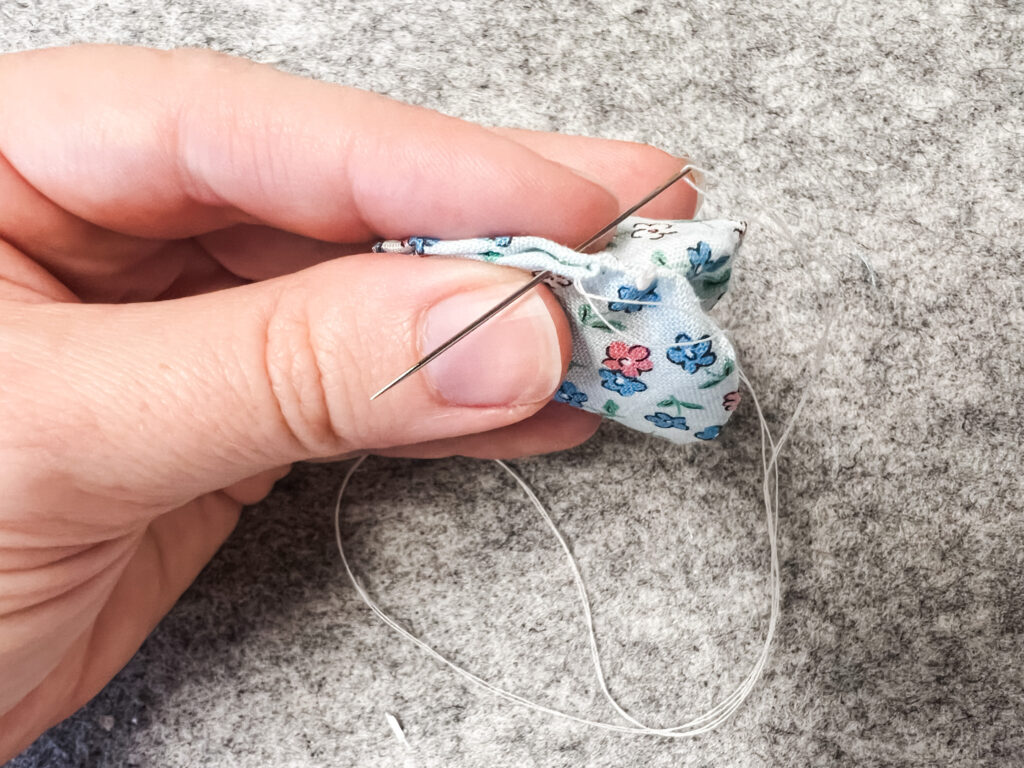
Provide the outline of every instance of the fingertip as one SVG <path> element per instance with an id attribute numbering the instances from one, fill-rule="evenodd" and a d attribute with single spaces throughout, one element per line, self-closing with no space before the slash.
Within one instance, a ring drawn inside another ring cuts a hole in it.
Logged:
<path id="1" fill-rule="evenodd" d="M 622 201 L 624 209 L 635 204 L 691 163 L 690 158 L 677 156 L 649 144 L 615 141 L 609 143 L 615 145 L 608 153 L 617 159 L 615 167 L 602 166 L 602 172 L 606 177 L 605 183 L 615 189 Z M 698 209 L 698 192 L 685 180 L 697 172 L 691 171 L 691 175 L 680 179 L 638 210 L 634 215 L 662 219 L 689 219 L 694 217 Z"/>
<path id="2" fill-rule="evenodd" d="M 612 193 L 620 201 L 617 212 L 628 208 L 690 162 L 686 157 L 680 157 L 648 144 L 627 141 L 506 128 L 492 128 L 496 133 L 524 145 L 555 162 L 568 166 L 578 174 L 594 181 Z M 638 213 L 652 218 L 687 219 L 694 217 L 698 209 L 698 192 L 689 184 L 681 180 L 642 208 Z"/>
<path id="3" fill-rule="evenodd" d="M 557 335 L 561 362 L 560 373 L 558 379 L 559 384 L 564 380 L 572 357 L 572 333 L 568 318 L 563 307 L 552 291 L 545 286 L 539 286 L 537 290 L 550 314 Z M 557 384 L 548 394 L 549 398 L 557 388 Z"/>
<path id="4" fill-rule="evenodd" d="M 544 164 L 553 167 L 545 188 L 536 196 L 543 207 L 536 215 L 533 226 L 520 233 L 544 237 L 576 249 L 590 239 L 598 231 L 616 218 L 620 211 L 620 202 L 613 191 L 584 171 L 545 159 Z M 586 249 L 588 253 L 603 248 L 610 240 L 614 233 L 608 233 Z"/>
<path id="5" fill-rule="evenodd" d="M 685 180 L 692 179 L 699 187 L 702 183 L 702 178 L 698 180 L 699 172 L 691 170 L 689 174 L 680 179 L 651 201 L 637 211 L 637 215 L 667 219 L 692 219 L 699 209 L 698 191 Z M 645 187 L 649 191 L 690 165 L 692 161 L 686 157 L 679 157 L 649 145 L 637 145 L 638 164 L 642 164 L 646 171 L 640 176 L 636 189 L 637 199 L 641 199 L 646 193 L 641 190 Z"/>
<path id="6" fill-rule="evenodd" d="M 548 447 L 545 452 L 556 450 L 566 450 L 577 446 L 589 440 L 597 431 L 603 420 L 601 416 L 567 404 L 551 402 L 538 414 L 537 423 L 543 425 L 540 437 Z"/>
<path id="7" fill-rule="evenodd" d="M 513 459 L 568 450 L 584 443 L 596 433 L 603 420 L 599 415 L 562 403 L 550 402 L 528 419 L 504 429 L 504 440 L 479 440 L 469 444 L 459 454 L 479 458 L 496 458 Z"/>
<path id="8" fill-rule="evenodd" d="M 568 450 L 576 447 L 593 437 L 603 420 L 600 416 L 566 404 L 550 402 L 530 418 L 492 434 L 490 440 L 484 435 L 471 436 L 476 440 L 468 440 L 453 453 L 474 458 L 505 459 L 516 459 Z"/>
<path id="9" fill-rule="evenodd" d="M 434 459 L 456 456 L 483 459 L 514 459 L 571 449 L 587 441 L 596 432 L 603 420 L 599 415 L 560 403 L 549 402 L 537 412 L 522 421 L 489 431 L 451 438 L 375 451 L 381 455 L 410 458 Z"/>

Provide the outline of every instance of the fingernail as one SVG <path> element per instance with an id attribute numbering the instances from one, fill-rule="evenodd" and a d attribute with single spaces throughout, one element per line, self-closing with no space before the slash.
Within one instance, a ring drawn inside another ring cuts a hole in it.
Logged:
<path id="1" fill-rule="evenodd" d="M 466 406 L 494 406 L 537 402 L 550 396 L 557 386 L 561 371 L 561 358 L 555 322 L 541 295 L 534 290 L 456 344 L 425 367 L 424 374 L 442 398 L 452 404 Z M 504 284 L 475 290 L 446 298 L 428 310 L 422 327 L 421 354 L 429 353 L 514 291 L 516 284 Z"/>
<path id="2" fill-rule="evenodd" d="M 689 177 L 697 191 L 696 202 L 694 212 L 691 218 L 696 218 L 702 208 L 704 201 L 704 195 L 703 191 L 705 183 L 705 178 L 702 172 L 694 168 L 690 172 Z"/>

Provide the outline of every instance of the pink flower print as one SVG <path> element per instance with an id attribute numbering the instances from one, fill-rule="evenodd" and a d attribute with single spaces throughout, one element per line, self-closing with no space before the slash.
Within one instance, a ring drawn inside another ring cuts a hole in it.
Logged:
<path id="1" fill-rule="evenodd" d="M 728 393 L 724 396 L 723 407 L 728 411 L 732 411 L 736 409 L 741 399 L 739 391 L 735 391 Z"/>
<path id="2" fill-rule="evenodd" d="M 607 357 L 602 364 L 605 368 L 614 371 L 619 371 L 624 376 L 631 378 L 637 378 L 642 372 L 649 371 L 653 368 L 653 363 L 649 360 L 650 350 L 646 347 L 640 345 L 630 346 L 621 341 L 615 341 L 608 346 L 606 352 Z"/>

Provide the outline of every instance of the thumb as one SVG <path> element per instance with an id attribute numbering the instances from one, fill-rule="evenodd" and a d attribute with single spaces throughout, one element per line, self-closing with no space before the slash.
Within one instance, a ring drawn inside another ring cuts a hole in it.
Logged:
<path id="1" fill-rule="evenodd" d="M 304 459 L 427 441 L 494 429 L 526 418 L 546 404 L 563 376 L 570 350 L 569 324 L 551 293 L 542 287 L 530 293 L 392 391 L 371 403 L 370 394 L 529 279 L 522 271 L 487 264 L 403 255 L 370 254 L 346 257 L 276 279 L 186 299 L 127 305 L 8 305 L 1 316 L 0 357 L 11 363 L 5 377 L 8 423 L 48 460 L 18 469 L 18 481 L 48 488 L 55 474 L 98 499 L 113 497 L 150 507 L 174 505 L 272 467 Z"/>

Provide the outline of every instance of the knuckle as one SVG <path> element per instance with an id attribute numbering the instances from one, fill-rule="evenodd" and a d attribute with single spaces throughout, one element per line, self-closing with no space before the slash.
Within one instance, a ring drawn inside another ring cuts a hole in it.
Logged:
<path id="1" fill-rule="evenodd" d="M 283 426 L 305 456 L 326 456 L 351 450 L 359 442 L 358 415 L 354 407 L 354 393 L 344 385 L 336 366 L 329 362 L 342 359 L 345 353 L 338 348 L 337 334 L 326 332 L 321 318 L 310 318 L 304 290 L 285 291 L 276 303 L 266 320 L 264 345 L 267 376 L 275 406 Z"/>
<path id="2" fill-rule="evenodd" d="M 289 161 L 294 155 L 282 149 L 288 147 L 296 129 L 293 111 L 281 109 L 277 102 L 264 98 L 240 98 L 239 93 L 265 93 L 276 78 L 285 76 L 268 65 L 214 51 L 187 49 L 171 51 L 170 80 L 181 82 L 180 90 L 189 96 L 178 101 L 168 129 L 173 155 L 177 160 L 179 182 L 190 198 L 209 205 L 233 206 L 237 201 L 224 194 L 231 185 L 224 180 L 245 178 L 253 199 L 264 199 L 282 196 L 284 188 L 296 188 L 309 182 Z"/>

